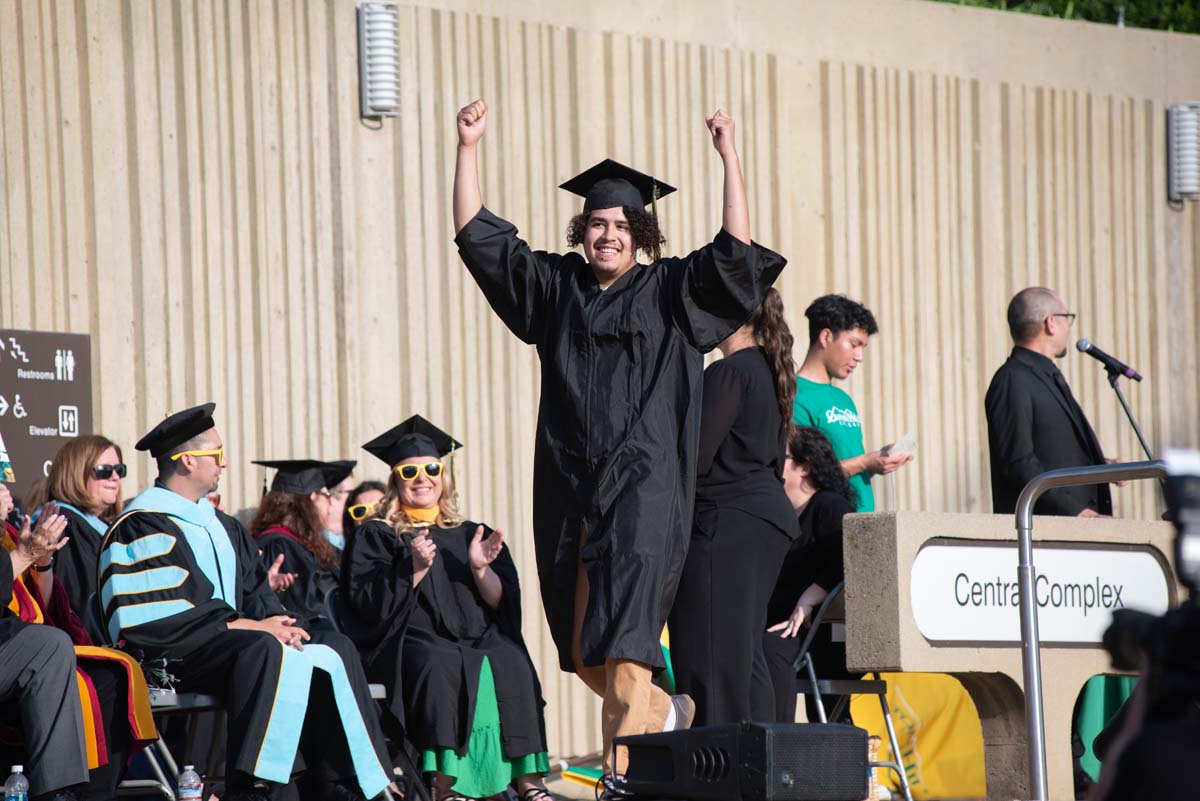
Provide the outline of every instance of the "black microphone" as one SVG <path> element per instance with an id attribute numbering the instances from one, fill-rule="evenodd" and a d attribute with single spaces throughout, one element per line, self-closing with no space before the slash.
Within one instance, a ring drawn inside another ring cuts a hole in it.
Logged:
<path id="1" fill-rule="evenodd" d="M 1108 371 L 1117 373 L 1133 380 L 1140 382 L 1143 378 L 1137 371 L 1111 356 L 1096 347 L 1087 338 L 1080 338 L 1076 344 L 1077 350 L 1088 355 L 1101 362 Z"/>

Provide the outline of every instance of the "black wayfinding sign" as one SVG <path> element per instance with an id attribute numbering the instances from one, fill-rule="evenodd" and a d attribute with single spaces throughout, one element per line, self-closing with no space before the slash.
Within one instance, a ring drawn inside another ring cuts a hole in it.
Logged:
<path id="1" fill-rule="evenodd" d="M 0 430 L 14 474 L 13 494 L 22 499 L 33 480 L 45 475 L 54 454 L 70 439 L 93 431 L 90 344 L 89 335 L 5 329 L 0 329 Z"/>

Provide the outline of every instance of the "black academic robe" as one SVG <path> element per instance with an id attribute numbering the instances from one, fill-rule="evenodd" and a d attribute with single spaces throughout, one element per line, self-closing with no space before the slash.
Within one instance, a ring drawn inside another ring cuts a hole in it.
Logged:
<path id="1" fill-rule="evenodd" d="M 591 588 L 580 642 L 584 664 L 595 667 L 608 659 L 630 659 L 657 668 L 664 667 L 659 638 L 673 600 L 690 534 L 701 410 L 703 355 L 740 326 L 760 303 L 786 262 L 781 256 L 756 244 L 746 245 L 722 229 L 712 243 L 686 256 L 634 267 L 603 291 L 581 254 L 532 251 L 510 224 L 483 208 L 455 237 L 460 255 L 495 312 L 518 338 L 538 348 L 542 379 L 534 464 L 534 535 L 543 602 L 563 670 L 574 671 L 571 645 L 577 565 L 582 558 Z"/>
<path id="2" fill-rule="evenodd" d="M 428 528 L 438 548 L 435 560 L 415 590 L 412 584 L 411 534 L 399 538 L 388 524 L 374 519 L 356 529 L 349 537 L 343 559 L 344 626 L 365 649 L 370 677 L 387 685 L 393 712 L 406 729 L 411 742 L 420 749 L 449 748 L 465 754 L 474 713 L 482 659 L 487 656 L 494 676 L 505 756 L 512 758 L 547 750 L 540 683 L 521 634 L 520 589 L 516 569 L 505 545 L 491 566 L 504 587 L 498 608 L 489 608 L 478 593 L 468 560 L 468 547 L 478 524 L 470 521 L 452 529 Z"/>
<path id="3" fill-rule="evenodd" d="M 325 616 L 325 599 L 329 591 L 338 585 L 338 573 L 322 565 L 311 551 L 292 534 L 276 530 L 268 529 L 256 538 L 256 542 L 262 553 L 262 563 L 269 566 L 282 554 L 285 558 L 279 572 L 296 574 L 296 578 L 292 585 L 277 596 L 288 613 L 303 622 L 312 623 Z"/>
<path id="4" fill-rule="evenodd" d="M 59 507 L 67 520 L 67 526 L 62 536 L 70 540 L 55 556 L 54 571 L 66 590 L 71 608 L 81 621 L 89 621 L 87 603 L 96 590 L 96 567 L 99 561 L 99 546 L 105 531 L 96 529 L 101 520 L 93 524 L 75 510 Z"/>
<path id="5" fill-rule="evenodd" d="M 228 712 L 228 769 L 278 783 L 287 783 L 295 772 L 316 761 L 329 764 L 337 777 L 356 777 L 367 798 L 378 794 L 390 781 L 382 766 L 388 763 L 382 732 L 358 654 L 349 639 L 332 631 L 315 632 L 301 651 L 286 647 L 269 633 L 229 628 L 227 624 L 241 617 L 259 619 L 287 613 L 272 592 L 254 542 L 236 519 L 212 510 L 206 499 L 194 504 L 159 486 L 141 494 L 110 528 L 102 544 L 98 575 L 103 624 L 110 636 L 144 652 L 148 657 L 168 659 L 167 670 L 178 679 L 177 690 L 217 694 Z"/>

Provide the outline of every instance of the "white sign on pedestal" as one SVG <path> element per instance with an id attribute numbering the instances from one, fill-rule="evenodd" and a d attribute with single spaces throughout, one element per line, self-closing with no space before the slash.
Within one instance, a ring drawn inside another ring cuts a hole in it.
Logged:
<path id="1" fill-rule="evenodd" d="M 1045 643 L 1099 644 L 1115 609 L 1130 608 L 1156 614 L 1165 613 L 1169 604 L 1169 582 L 1161 561 L 1149 550 L 1086 544 L 1035 545 L 1034 559 L 1040 640 Z M 911 598 L 913 615 L 919 631 L 930 641 L 945 643 L 1019 644 L 1020 638 L 1017 544 L 964 544 L 943 541 L 923 546 L 912 564 Z"/>

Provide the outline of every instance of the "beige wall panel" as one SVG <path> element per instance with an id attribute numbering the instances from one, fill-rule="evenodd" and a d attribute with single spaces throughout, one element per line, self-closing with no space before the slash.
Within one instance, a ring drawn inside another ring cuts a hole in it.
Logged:
<path id="1" fill-rule="evenodd" d="M 599 704 L 559 669 L 542 617 L 531 544 L 531 461 L 539 382 L 537 357 L 494 317 L 456 257 L 450 212 L 455 110 L 480 95 L 493 105 L 482 153 L 482 188 L 489 207 L 511 218 L 535 247 L 558 248 L 577 201 L 554 187 L 604 156 L 634 163 L 682 189 L 661 208 L 670 252 L 687 251 L 710 239 L 720 223 L 721 172 L 702 119 L 720 106 L 736 118 L 756 237 L 791 260 L 780 284 L 803 356 L 806 304 L 821 292 L 846 292 L 875 309 L 882 329 L 847 388 L 859 401 L 871 447 L 913 430 L 921 444 L 917 461 L 896 477 L 895 500 L 902 510 L 980 512 L 991 510 L 982 394 L 1010 347 L 1003 312 L 1013 291 L 1036 282 L 1055 286 L 1079 315 L 1076 332 L 1127 358 L 1149 377 L 1127 392 L 1153 446 L 1200 444 L 1200 209 L 1165 204 L 1164 107 L 1200 96 L 1200 49 L 1195 38 L 897 0 L 821 3 L 643 2 L 505 4 L 480 0 L 400 3 L 402 115 L 382 123 L 359 120 L 356 30 L 352 0 L 0 2 L 0 326 L 82 331 L 93 335 L 97 425 L 127 448 L 165 412 L 212 398 L 233 462 L 223 488 L 230 506 L 252 507 L 263 477 L 251 458 L 362 456 L 361 477 L 384 475 L 358 445 L 413 412 L 425 414 L 467 443 L 458 463 L 469 514 L 505 530 L 526 583 L 525 630 L 544 684 L 551 749 L 565 756 L 597 748 Z M 1136 459 L 1138 446 L 1097 366 L 1072 353 L 1063 366 L 1109 453 Z M 1117 490 L 1118 513 L 1143 519 L 1159 514 L 1150 486 Z M 152 480 L 146 457 L 130 453 L 130 490 Z"/>

